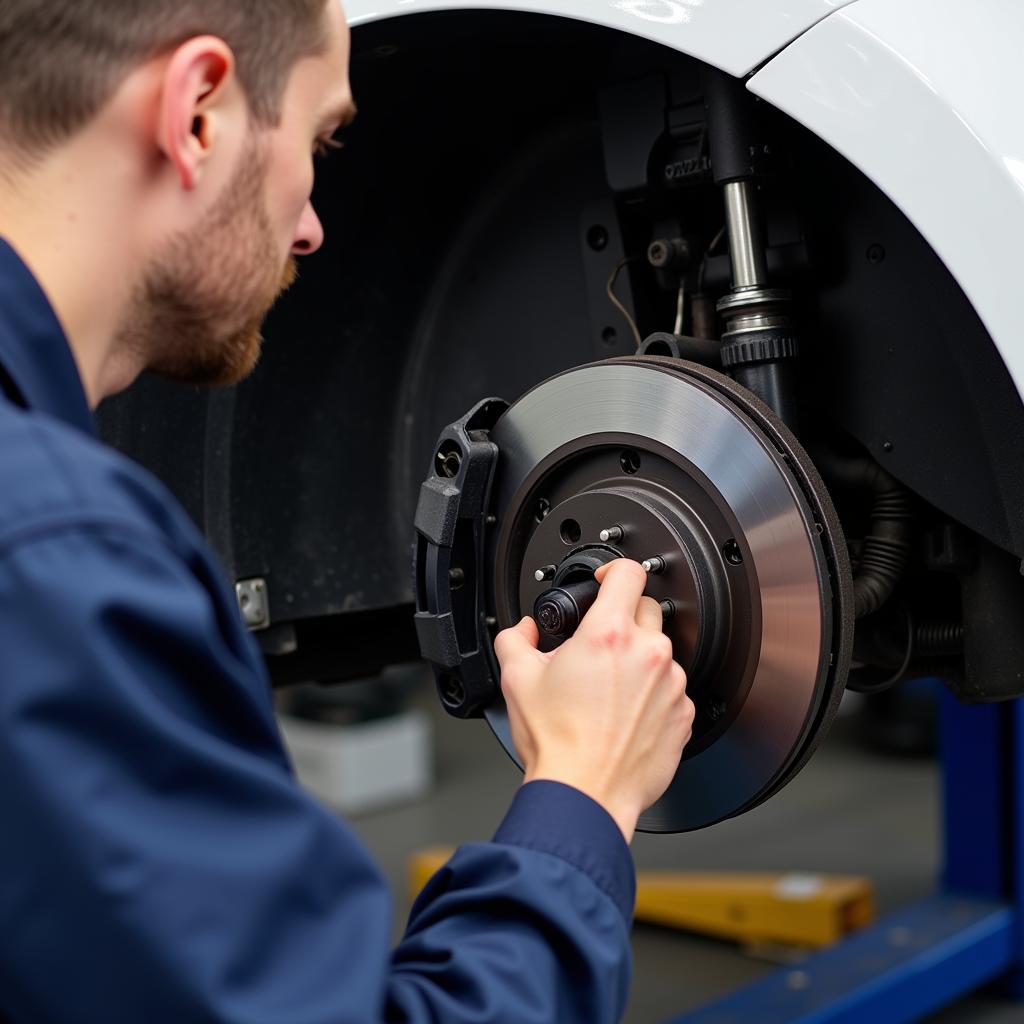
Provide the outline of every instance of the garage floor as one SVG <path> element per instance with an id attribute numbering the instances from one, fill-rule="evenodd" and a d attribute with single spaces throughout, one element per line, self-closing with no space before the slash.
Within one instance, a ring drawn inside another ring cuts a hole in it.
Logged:
<path id="1" fill-rule="evenodd" d="M 937 868 L 938 802 L 936 766 L 930 762 L 892 758 L 867 752 L 855 742 L 848 719 L 842 718 L 808 767 L 787 789 L 753 812 L 701 832 L 679 836 L 638 836 L 632 845 L 639 868 L 826 872 L 865 875 L 874 882 L 880 914 L 929 894 Z M 440 713 L 426 687 L 420 702 L 436 716 L 437 785 L 433 795 L 423 801 L 355 818 L 352 822 L 390 878 L 396 897 L 399 932 L 408 908 L 404 869 L 409 854 L 421 847 L 487 839 L 494 830 L 518 783 L 518 774 L 482 722 L 459 723 Z M 773 969 L 772 964 L 754 959 L 730 944 L 639 925 L 634 930 L 635 975 L 632 999 L 625 1020 L 630 1024 L 652 1024 L 699 1005 Z M 931 1019 L 938 1024 L 1021 1024 L 1024 1008 L 980 995 Z"/>

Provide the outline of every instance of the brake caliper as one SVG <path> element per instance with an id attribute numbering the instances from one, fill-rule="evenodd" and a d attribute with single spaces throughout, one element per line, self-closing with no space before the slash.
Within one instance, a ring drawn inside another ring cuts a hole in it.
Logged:
<path id="1" fill-rule="evenodd" d="M 417 610 L 415 620 L 421 651 L 434 670 L 440 698 L 447 711 L 458 718 L 480 717 L 499 694 L 499 674 L 493 650 L 492 629 L 495 624 L 488 611 L 484 594 L 485 576 L 478 568 L 484 564 L 485 538 L 496 522 L 489 512 L 491 489 L 498 460 L 498 447 L 490 441 L 490 431 L 509 405 L 500 399 L 489 398 L 478 404 L 463 418 L 444 429 L 437 443 L 431 472 L 421 488 L 415 521 L 417 533 L 415 572 Z"/>

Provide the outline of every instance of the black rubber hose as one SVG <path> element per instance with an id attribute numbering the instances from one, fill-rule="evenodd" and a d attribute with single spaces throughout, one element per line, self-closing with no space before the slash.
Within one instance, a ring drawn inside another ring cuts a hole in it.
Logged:
<path id="1" fill-rule="evenodd" d="M 638 354 L 662 356 L 687 360 L 714 367 L 720 366 L 721 345 L 719 341 L 705 338 L 677 335 L 665 332 L 656 332 L 645 339 L 638 350 Z"/>
<path id="2" fill-rule="evenodd" d="M 912 512 L 912 503 L 910 493 L 873 460 L 866 458 L 846 458 L 819 450 L 814 456 L 824 475 L 839 485 L 853 489 L 870 490 L 874 496 L 870 517 L 870 529 L 864 540 L 858 570 L 854 579 L 855 616 L 859 619 L 878 610 L 888 598 L 905 570 L 909 558 Z"/>
<path id="3" fill-rule="evenodd" d="M 915 655 L 932 658 L 952 657 L 963 653 L 965 629 L 963 623 L 929 623 L 921 624 L 916 627 L 914 641 Z"/>

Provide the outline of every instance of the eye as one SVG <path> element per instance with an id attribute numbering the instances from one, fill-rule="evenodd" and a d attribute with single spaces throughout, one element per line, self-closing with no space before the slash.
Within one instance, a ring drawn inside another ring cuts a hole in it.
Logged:
<path id="1" fill-rule="evenodd" d="M 314 156 L 317 158 L 326 158 L 330 153 L 344 148 L 344 142 L 334 137 L 316 139 L 314 146 Z"/>

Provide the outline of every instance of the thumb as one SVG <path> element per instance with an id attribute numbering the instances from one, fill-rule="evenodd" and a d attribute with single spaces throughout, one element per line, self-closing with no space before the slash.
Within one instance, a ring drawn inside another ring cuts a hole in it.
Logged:
<path id="1" fill-rule="evenodd" d="M 533 619 L 527 616 L 522 619 L 517 625 L 503 631 L 496 636 L 494 643 L 495 652 L 502 670 L 510 662 L 523 656 L 527 651 L 536 652 L 539 642 L 539 632 Z"/>

